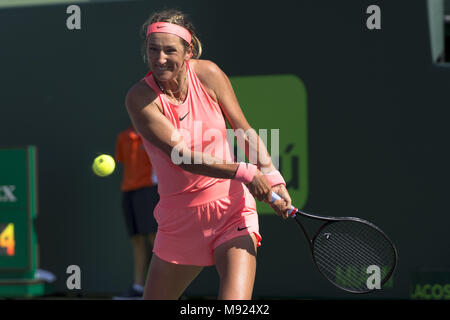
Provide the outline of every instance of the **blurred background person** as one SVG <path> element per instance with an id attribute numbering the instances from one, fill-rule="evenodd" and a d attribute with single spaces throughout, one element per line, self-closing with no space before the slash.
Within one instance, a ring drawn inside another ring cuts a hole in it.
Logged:
<path id="1" fill-rule="evenodd" d="M 134 278 L 134 282 L 127 291 L 112 298 L 117 300 L 124 299 L 140 299 L 142 298 L 146 275 L 149 262 L 157 229 L 157 223 L 153 215 L 153 211 L 159 200 L 159 196 L 157 190 L 157 181 L 149 158 L 142 144 L 141 138 L 131 125 L 129 128 L 119 133 L 117 137 L 115 156 L 117 162 L 123 164 L 123 174 L 121 186 L 122 196 L 122 208 L 124 215 L 127 230 L 131 241 L 133 252 Z"/>

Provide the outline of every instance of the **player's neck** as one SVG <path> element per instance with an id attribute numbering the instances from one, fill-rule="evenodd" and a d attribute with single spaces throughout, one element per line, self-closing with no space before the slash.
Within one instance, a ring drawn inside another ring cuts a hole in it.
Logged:
<path id="1" fill-rule="evenodd" d="M 177 103 L 182 103 L 185 99 L 187 94 L 188 88 L 188 73 L 186 67 L 182 67 L 181 71 L 172 84 L 167 83 L 163 83 L 156 81 L 162 92 L 169 98 Z"/>

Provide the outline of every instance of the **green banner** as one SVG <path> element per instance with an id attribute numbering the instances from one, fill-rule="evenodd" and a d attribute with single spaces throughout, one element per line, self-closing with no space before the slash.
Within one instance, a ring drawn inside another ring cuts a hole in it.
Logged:
<path id="1" fill-rule="evenodd" d="M 278 167 L 285 180 L 294 205 L 301 208 L 305 205 L 308 194 L 308 159 L 307 136 L 307 94 L 303 82 L 297 77 L 293 75 L 270 75 L 266 76 L 231 77 L 230 79 L 240 105 L 249 123 L 259 134 L 261 138 L 265 143 L 272 158 L 272 162 Z M 257 202 L 259 214 L 272 214 L 273 210 L 266 203 Z"/>
<path id="2" fill-rule="evenodd" d="M 450 270 L 438 270 L 436 271 L 421 271 L 413 272 L 411 276 L 410 295 L 410 299 L 415 300 L 450 300 Z"/>

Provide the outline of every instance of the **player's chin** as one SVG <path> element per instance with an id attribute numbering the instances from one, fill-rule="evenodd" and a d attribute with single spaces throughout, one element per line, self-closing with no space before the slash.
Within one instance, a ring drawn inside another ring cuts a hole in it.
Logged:
<path id="1" fill-rule="evenodd" d="M 166 81 L 170 80 L 175 77 L 174 76 L 173 72 L 172 72 L 168 70 L 164 70 L 164 71 L 159 70 L 157 71 L 153 71 L 154 76 L 160 81 Z"/>

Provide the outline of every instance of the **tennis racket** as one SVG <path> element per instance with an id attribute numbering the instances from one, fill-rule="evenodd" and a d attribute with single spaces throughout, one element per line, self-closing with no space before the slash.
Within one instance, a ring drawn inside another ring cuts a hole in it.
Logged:
<path id="1" fill-rule="evenodd" d="M 304 212 L 292 206 L 288 216 L 294 218 L 302 230 L 308 242 L 314 264 L 322 275 L 333 284 L 343 290 L 353 293 L 367 293 L 380 289 L 387 282 L 394 272 L 398 259 L 396 247 L 383 231 L 372 223 L 362 219 L 353 217 L 340 217 L 320 216 Z M 299 216 L 325 222 L 318 229 L 312 237 L 309 236 L 300 220 Z M 278 195 L 272 192 L 272 202 L 282 199 Z"/>

